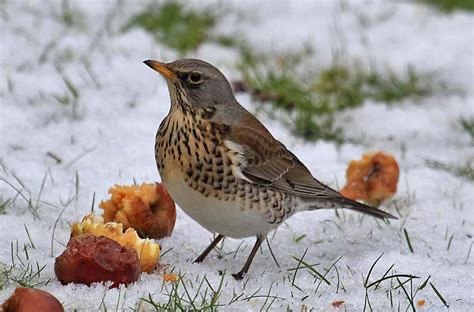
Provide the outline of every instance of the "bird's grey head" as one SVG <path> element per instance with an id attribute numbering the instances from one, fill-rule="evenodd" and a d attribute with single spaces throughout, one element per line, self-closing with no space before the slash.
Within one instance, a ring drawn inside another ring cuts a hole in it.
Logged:
<path id="1" fill-rule="evenodd" d="M 236 101 L 231 87 L 228 81 L 225 77 L 217 68 L 210 64 L 201 60 L 195 59 L 180 59 L 170 63 L 162 63 L 157 61 L 149 60 L 145 61 L 144 63 L 161 74 L 166 79 L 170 93 L 172 105 L 179 100 L 184 101 L 194 109 L 205 109 L 211 107 L 221 110 L 223 108 L 230 109 L 234 106 L 239 106 Z"/>

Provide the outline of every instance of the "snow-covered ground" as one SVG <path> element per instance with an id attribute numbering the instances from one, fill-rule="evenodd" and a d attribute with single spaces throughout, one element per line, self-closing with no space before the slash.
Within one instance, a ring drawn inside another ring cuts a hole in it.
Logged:
<path id="1" fill-rule="evenodd" d="M 400 220 L 386 224 L 348 211 L 337 217 L 331 210 L 296 214 L 268 238 L 280 267 L 275 264 L 266 243 L 257 255 L 248 275 L 243 281 L 235 281 L 230 274 L 240 270 L 253 244 L 253 239 L 225 240 L 220 260 L 215 250 L 202 264 L 193 264 L 192 259 L 207 246 L 213 236 L 179 210 L 173 237 L 160 241 L 163 251 L 169 250 L 161 260 L 167 271 L 181 272 L 183 282 L 176 291 L 185 305 L 197 290 L 208 301 L 223 281 L 217 301 L 224 310 L 269 310 L 317 311 L 404 310 L 410 307 L 409 298 L 430 277 L 428 283 L 413 296 L 416 309 L 431 311 L 447 310 L 440 297 L 444 298 L 451 311 L 469 311 L 474 305 L 474 257 L 471 253 L 474 231 L 474 182 L 426 166 L 425 158 L 460 164 L 474 161 L 474 147 L 468 134 L 459 127 L 458 118 L 474 116 L 474 16 L 463 12 L 446 15 L 420 4 L 361 1 L 328 1 L 235 2 L 226 4 L 229 10 L 241 15 L 223 20 L 220 31 L 242 33 L 255 48 L 272 50 L 297 48 L 310 41 L 316 48 L 315 63 L 329 62 L 333 48 L 343 48 L 344 57 L 371 60 L 402 73 L 409 64 L 421 72 L 433 72 L 460 92 L 428 97 L 416 103 L 409 100 L 391 107 L 370 102 L 341 116 L 347 133 L 364 136 L 366 145 L 346 144 L 339 148 L 328 142 L 309 143 L 293 137 L 281 124 L 264 116 L 258 116 L 275 136 L 289 147 L 319 179 L 335 187 L 344 183 L 347 163 L 368 151 L 383 150 L 396 156 L 401 168 L 399 190 L 394 199 L 401 215 Z M 141 62 L 147 58 L 170 61 L 178 57 L 174 51 L 159 44 L 148 34 L 138 28 L 123 34 L 117 30 L 135 13 L 144 8 L 144 3 L 113 1 L 76 1 L 72 25 L 68 26 L 61 20 L 61 2 L 0 1 L 1 78 L 0 82 L 0 196 L 2 202 L 14 198 L 0 217 L 0 262 L 8 268 L 14 261 L 18 273 L 28 265 L 44 267 L 33 282 L 51 281 L 38 287 L 54 294 L 68 310 L 119 310 L 140 308 L 153 309 L 139 298 L 165 304 L 173 285 L 162 281 L 162 271 L 143 276 L 133 285 L 110 290 L 103 286 L 61 285 L 54 277 L 54 257 L 62 252 L 69 236 L 70 224 L 89 212 L 95 195 L 95 204 L 108 197 L 107 189 L 114 184 L 159 181 L 153 151 L 155 131 L 169 108 L 168 91 L 163 80 Z M 229 78 L 240 78 L 235 68 L 236 52 L 205 43 L 195 54 L 186 56 L 201 58 L 218 66 Z M 393 266 L 388 274 L 409 274 L 419 277 L 400 286 L 395 278 L 382 281 L 377 289 L 364 289 L 364 280 L 375 261 L 381 254 L 368 282 L 380 279 Z M 330 286 L 313 277 L 311 270 L 297 265 L 304 254 L 304 261 L 326 276 Z M 0 304 L 18 287 L 10 282 L 0 292 Z M 250 110 L 255 110 L 248 95 L 239 95 L 237 100 Z M 59 104 L 59 97 L 69 97 L 69 104 Z M 403 228 L 407 233 L 414 252 L 409 249 Z M 396 214 L 393 202 L 386 210 Z M 345 301 L 339 308 L 332 305 L 338 300 Z M 67 81 L 72 84 L 75 91 L 67 88 Z M 195 305 L 202 301 L 198 295 Z"/>

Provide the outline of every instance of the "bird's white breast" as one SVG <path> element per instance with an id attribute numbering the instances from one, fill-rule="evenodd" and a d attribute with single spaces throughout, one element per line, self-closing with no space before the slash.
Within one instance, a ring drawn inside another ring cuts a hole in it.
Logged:
<path id="1" fill-rule="evenodd" d="M 214 197 L 207 197 L 195 190 L 189 187 L 185 181 L 183 175 L 179 172 L 168 172 L 162 176 L 163 181 L 168 190 L 175 201 L 182 210 L 193 219 L 208 230 L 217 233 L 234 238 L 239 238 L 255 236 L 259 234 L 265 235 L 278 225 L 273 224 L 269 224 L 263 214 L 257 210 L 253 209 L 244 209 L 241 201 L 219 200 Z"/>

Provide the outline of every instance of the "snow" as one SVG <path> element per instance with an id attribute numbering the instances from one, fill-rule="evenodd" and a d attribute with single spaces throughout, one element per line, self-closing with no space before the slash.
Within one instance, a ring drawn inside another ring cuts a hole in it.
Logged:
<path id="1" fill-rule="evenodd" d="M 395 200 L 402 215 L 400 220 L 387 224 L 346 211 L 339 219 L 331 210 L 296 214 L 268 237 L 280 267 L 276 265 L 265 243 L 257 255 L 246 279 L 236 282 L 230 274 L 240 270 L 255 240 L 225 240 L 222 260 L 214 250 L 202 264 L 193 264 L 192 260 L 208 245 L 213 236 L 179 210 L 173 237 L 160 241 L 163 251 L 171 249 L 162 259 L 166 271 L 180 272 L 190 292 L 194 293 L 205 276 L 215 291 L 223 277 L 224 284 L 218 302 L 226 306 L 234 296 L 243 295 L 222 310 L 248 311 L 269 308 L 273 310 L 359 311 L 364 309 L 366 293 L 363 283 L 374 261 L 383 253 L 369 280 L 379 279 L 394 263 L 393 273 L 411 274 L 421 278 L 413 280 L 413 291 L 428 278 L 447 302 L 451 311 L 468 311 L 474 304 L 474 277 L 472 249 L 474 229 L 474 190 L 472 181 L 426 167 L 425 158 L 452 163 L 474 162 L 474 147 L 468 135 L 460 129 L 457 119 L 474 115 L 474 17 L 462 11 L 447 15 L 420 4 L 355 1 L 280 1 L 274 2 L 236 1 L 225 5 L 248 18 L 230 18 L 221 25 L 222 31 L 231 30 L 244 35 L 255 48 L 279 50 L 299 47 L 310 41 L 316 48 L 315 62 L 322 65 L 330 61 L 333 47 L 343 47 L 345 58 L 372 60 L 382 68 L 386 66 L 402 74 L 409 64 L 422 72 L 430 72 L 464 92 L 434 95 L 417 102 L 409 100 L 391 107 L 368 101 L 362 107 L 342 114 L 340 121 L 354 136 L 364 136 L 370 145 L 344 144 L 341 148 L 327 142 L 306 142 L 294 137 L 279 123 L 263 115 L 258 116 L 271 132 L 299 157 L 317 178 L 335 187 L 343 185 L 346 163 L 368 151 L 384 150 L 398 158 L 401 169 L 399 188 Z M 173 60 L 179 56 L 137 28 L 124 34 L 117 31 L 134 12 L 140 11 L 144 3 L 105 1 L 83 1 L 70 4 L 79 10 L 83 19 L 69 28 L 60 20 L 61 2 L 2 1 L 0 8 L 1 75 L 0 80 L 0 200 L 16 199 L 0 218 L 0 262 L 8 266 L 21 261 L 10 250 L 19 244 L 18 256 L 26 263 L 45 267 L 37 281 L 53 280 L 40 288 L 55 294 L 67 310 L 113 310 L 136 309 L 150 294 L 155 302 L 167 303 L 172 284 L 162 282 L 162 271 L 140 276 L 140 281 L 127 287 L 108 290 L 106 286 L 61 285 L 54 277 L 54 257 L 62 252 L 69 237 L 70 224 L 90 212 L 94 193 L 96 205 L 107 197 L 107 189 L 114 184 L 159 181 L 153 153 L 155 131 L 170 106 L 165 82 L 141 62 L 146 59 Z M 206 44 L 189 57 L 198 57 L 217 65 L 229 78 L 240 78 L 235 68 L 236 52 Z M 404 309 L 410 305 L 401 289 L 392 290 L 393 307 L 388 296 L 391 281 L 386 281 L 376 290 L 368 290 L 371 307 L 377 311 Z M 447 310 L 429 284 L 415 295 L 415 300 L 427 299 L 424 308 L 431 311 Z M 315 280 L 306 269 L 300 268 L 292 285 L 293 270 L 304 253 L 304 260 L 322 274 L 340 259 L 327 275 L 330 285 Z M 54 98 L 69 94 L 63 76 L 71 81 L 80 94 L 76 104 L 61 105 Z M 33 208 L 39 199 L 38 218 L 34 217 L 27 203 L 12 187 L 23 190 L 21 195 L 32 199 Z M 11 283 L 0 291 L 0 303 L 9 297 L 17 285 Z M 255 109 L 249 96 L 238 95 L 239 102 L 251 111 Z M 28 261 L 22 248 L 29 243 L 28 232 L 35 248 L 28 248 Z M 413 249 L 410 253 L 403 229 L 407 230 Z M 346 303 L 339 308 L 331 306 L 336 299 Z M 63 161 L 58 164 L 48 153 L 56 155 Z M 395 212 L 393 205 L 388 205 L 387 210 Z M 209 301 L 212 291 L 208 289 L 206 295 Z M 201 293 L 208 287 L 205 281 Z"/>

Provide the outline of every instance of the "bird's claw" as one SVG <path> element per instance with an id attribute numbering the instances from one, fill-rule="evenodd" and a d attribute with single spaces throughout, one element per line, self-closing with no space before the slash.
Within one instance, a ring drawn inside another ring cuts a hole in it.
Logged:
<path id="1" fill-rule="evenodd" d="M 243 278 L 246 274 L 245 272 L 241 271 L 240 272 L 232 274 L 233 277 L 237 280 L 242 280 Z"/>

